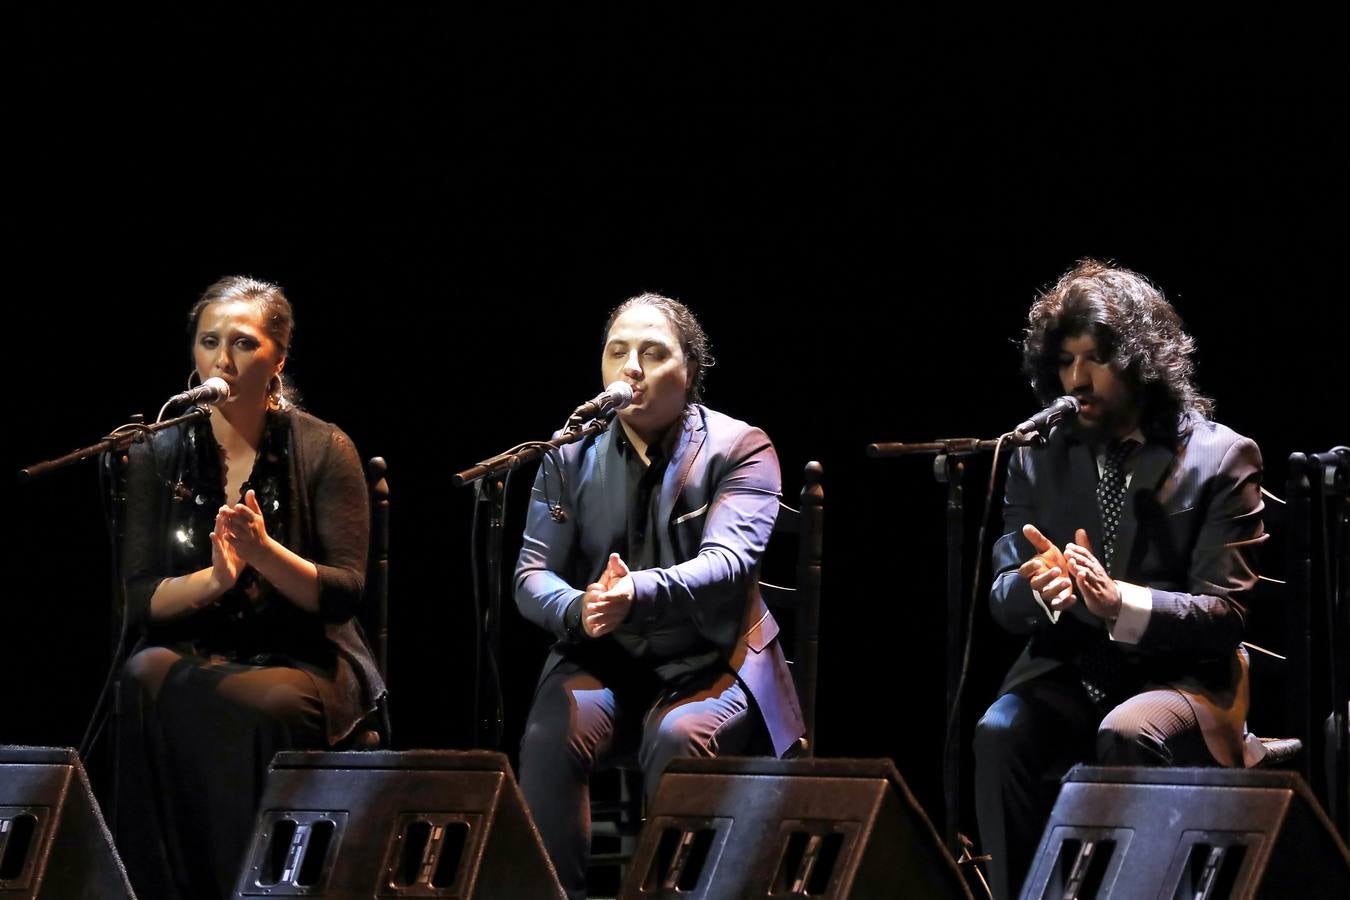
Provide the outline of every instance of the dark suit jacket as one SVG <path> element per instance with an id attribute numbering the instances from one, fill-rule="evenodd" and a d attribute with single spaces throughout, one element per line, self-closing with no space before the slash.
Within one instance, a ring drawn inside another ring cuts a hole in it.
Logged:
<path id="1" fill-rule="evenodd" d="M 696 671 L 710 643 L 739 675 L 763 716 L 776 752 L 781 755 L 805 732 L 787 663 L 776 640 L 778 627 L 757 590 L 759 562 L 776 519 L 781 488 L 778 463 L 772 444 L 763 431 L 696 404 L 687 409 L 660 488 L 659 520 L 668 526 L 656 536 L 659 567 L 632 572 L 636 603 L 624 627 L 639 632 L 659 626 L 688 626 L 688 671 Z M 564 616 L 569 606 L 604 570 L 608 556 L 627 534 L 627 471 L 612 434 L 612 430 L 561 449 L 561 467 L 547 459 L 536 478 L 515 577 L 515 601 L 523 615 L 559 638 L 543 672 L 547 675 L 571 642 L 586 638 L 568 634 Z M 663 673 L 681 670 L 681 649 L 677 648 L 661 659 Z M 567 515 L 561 523 L 550 516 L 548 500 L 559 501 Z"/>
<path id="2" fill-rule="evenodd" d="M 1152 613 L 1137 645 L 1121 645 L 1129 662 L 1152 684 L 1173 686 L 1185 695 L 1195 711 L 1210 751 L 1224 765 L 1242 765 L 1248 695 L 1245 653 L 1240 649 L 1248 596 L 1256 581 L 1250 552 L 1263 541 L 1260 454 L 1254 442 L 1217 423 L 1190 416 L 1175 448 L 1149 442 L 1137 451 L 1116 540 L 1114 577 L 1151 589 Z M 1004 680 L 1004 692 L 1072 659 L 1088 631 L 1107 627 L 1079 601 L 1053 625 L 1016 569 L 1035 553 L 1020 531 L 1031 522 L 1059 547 L 1073 540 L 1075 528 L 1085 528 L 1096 551 L 1101 549 L 1101 523 L 1095 493 L 1098 475 L 1094 450 L 1059 428 L 1043 448 L 1020 448 L 1010 462 L 1005 495 L 1004 533 L 994 547 L 995 580 L 990 598 L 994 619 L 1006 630 L 1032 635 L 1027 647 Z"/>

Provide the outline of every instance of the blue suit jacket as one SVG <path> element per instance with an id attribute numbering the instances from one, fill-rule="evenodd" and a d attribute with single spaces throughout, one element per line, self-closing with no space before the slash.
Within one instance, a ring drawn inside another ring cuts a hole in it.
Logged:
<path id="1" fill-rule="evenodd" d="M 1254 442 L 1217 423 L 1190 416 L 1175 448 L 1149 442 L 1137 451 L 1116 540 L 1114 576 L 1151 589 L 1152 613 L 1137 645 L 1121 645 L 1151 684 L 1173 686 L 1185 695 L 1195 711 L 1210 751 L 1224 765 L 1242 765 L 1248 696 L 1245 654 L 1240 650 L 1248 597 L 1257 580 L 1250 552 L 1263 541 L 1260 452 Z M 990 610 L 1005 630 L 1032 635 L 1027 647 L 1004 680 L 1004 692 L 1071 659 L 1086 630 L 1107 627 L 1079 601 L 1053 625 L 1016 569 L 1035 552 L 1020 532 L 1024 523 L 1034 523 L 1057 547 L 1073 541 L 1075 528 L 1085 528 L 1095 550 L 1100 551 L 1102 530 L 1095 492 L 1098 475 L 1093 449 L 1059 428 L 1042 448 L 1020 448 L 1010 462 L 1005 495 L 1004 532 L 993 551 L 995 575 Z"/>
<path id="2" fill-rule="evenodd" d="M 689 646 L 691 659 L 710 642 L 747 687 L 763 717 L 776 752 L 781 755 L 805 732 L 787 663 L 776 640 L 778 628 L 757 590 L 759 562 L 776 520 L 781 489 L 778 462 L 773 446 L 763 431 L 696 404 L 687 408 L 660 490 L 659 519 L 668 527 L 657 535 L 659 566 L 632 572 L 635 595 L 633 611 L 624 626 L 639 630 L 661 623 L 690 623 L 704 647 Z M 515 577 L 515 602 L 524 616 L 559 638 L 544 668 L 545 676 L 557 662 L 569 639 L 564 614 L 586 585 L 599 579 L 611 551 L 627 536 L 627 470 L 611 432 L 563 447 L 558 458 L 545 461 L 536 477 Z M 550 516 L 548 500 L 559 501 L 567 515 L 561 523 Z"/>

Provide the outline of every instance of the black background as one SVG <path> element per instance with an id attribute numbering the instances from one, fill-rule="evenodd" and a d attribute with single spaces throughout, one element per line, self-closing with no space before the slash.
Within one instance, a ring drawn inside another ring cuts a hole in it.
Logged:
<path id="1" fill-rule="evenodd" d="M 1148 274 L 1165 289 L 1199 340 L 1199 385 L 1218 400 L 1218 418 L 1262 444 L 1270 487 L 1281 493 L 1288 453 L 1350 442 L 1346 395 L 1344 42 L 1326 23 L 1212 18 L 1048 23 L 955 16 L 940 23 L 835 13 L 460 14 L 369 10 L 121 16 L 47 13 L 13 25 L 7 105 L 4 469 L 79 447 L 180 389 L 190 367 L 184 313 L 203 287 L 222 274 L 248 273 L 284 284 L 299 320 L 289 367 L 314 414 L 342 425 L 364 454 L 387 457 L 394 491 L 392 684 L 397 747 L 467 747 L 470 737 L 469 492 L 450 487 L 449 474 L 521 440 L 546 436 L 599 385 L 600 330 L 609 307 L 643 289 L 678 295 L 701 315 L 719 359 L 706 388 L 710 405 L 763 426 L 776 441 L 790 494 L 808 458 L 826 465 L 827 527 L 819 752 L 893 757 L 926 806 L 939 811 L 944 624 L 943 493 L 922 461 L 868 461 L 866 442 L 997 435 L 1035 408 L 1014 346 L 1032 296 L 1081 256 L 1104 256 Z M 85 464 L 21 486 L 7 476 L 0 743 L 77 744 L 109 659 L 107 562 L 94 466 Z M 547 640 L 506 606 L 507 746 L 513 752 Z M 985 707 L 1014 649 L 979 612 L 968 715 Z M 523 478 L 513 493 L 506 554 L 517 550 Z M 978 510 L 989 464 L 974 462 L 967 499 Z"/>

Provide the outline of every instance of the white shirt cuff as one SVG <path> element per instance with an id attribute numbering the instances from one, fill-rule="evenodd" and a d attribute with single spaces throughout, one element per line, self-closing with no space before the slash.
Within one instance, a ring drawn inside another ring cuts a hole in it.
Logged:
<path id="1" fill-rule="evenodd" d="M 1055 624 L 1063 610 L 1051 610 L 1038 592 L 1033 588 L 1031 592 L 1035 601 L 1044 611 L 1052 624 Z"/>
<path id="2" fill-rule="evenodd" d="M 1152 594 L 1149 588 L 1117 580 L 1121 595 L 1121 607 L 1114 623 L 1109 630 L 1111 639 L 1122 643 L 1137 644 L 1145 632 L 1151 616 L 1152 606 Z"/>

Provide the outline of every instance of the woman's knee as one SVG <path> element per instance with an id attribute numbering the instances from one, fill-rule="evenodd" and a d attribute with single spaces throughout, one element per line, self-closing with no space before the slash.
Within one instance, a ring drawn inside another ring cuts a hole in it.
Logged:
<path id="1" fill-rule="evenodd" d="M 128 659 L 122 670 L 124 679 L 153 699 L 157 697 L 172 667 L 182 659 L 182 655 L 165 647 L 151 646 L 142 649 Z"/>
<path id="2" fill-rule="evenodd" d="M 313 691 L 291 683 L 282 683 L 270 687 L 260 699 L 259 708 L 270 717 L 291 726 L 310 726 L 322 718 L 322 703 Z"/>
<path id="3" fill-rule="evenodd" d="M 217 694 L 241 711 L 279 726 L 298 740 L 308 733 L 322 730 L 323 721 L 323 705 L 312 677 L 300 670 L 278 667 L 229 675 L 222 679 L 216 688 Z"/>

